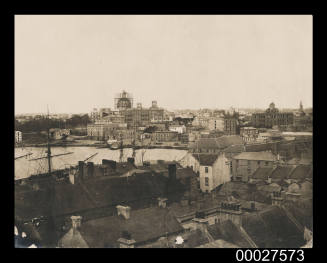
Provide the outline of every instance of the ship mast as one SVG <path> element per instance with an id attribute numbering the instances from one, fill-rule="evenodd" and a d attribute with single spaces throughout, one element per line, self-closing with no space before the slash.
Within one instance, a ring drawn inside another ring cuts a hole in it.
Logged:
<path id="1" fill-rule="evenodd" d="M 135 145 L 136 147 L 136 124 L 134 119 L 134 128 L 133 126 L 134 130 L 134 135 L 133 146 L 132 144 L 133 148 L 132 157 L 135 158 L 136 152 Z"/>
<path id="2" fill-rule="evenodd" d="M 50 137 L 49 120 L 49 109 L 47 105 L 47 151 L 48 167 L 48 172 L 50 176 L 51 172 L 51 154 L 50 141 Z"/>

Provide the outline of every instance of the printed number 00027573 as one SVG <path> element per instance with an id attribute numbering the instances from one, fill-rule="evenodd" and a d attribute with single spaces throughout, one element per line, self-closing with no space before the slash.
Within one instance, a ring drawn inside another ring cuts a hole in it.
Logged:
<path id="1" fill-rule="evenodd" d="M 250 261 L 271 262 L 282 262 L 286 261 L 290 262 L 294 261 L 295 262 L 300 262 L 304 261 L 304 251 L 300 249 L 299 250 L 293 249 L 280 249 L 282 250 L 274 249 L 267 249 L 261 250 L 257 249 L 253 250 L 248 249 L 246 250 L 238 249 L 236 252 L 236 260 L 239 262 L 245 261 L 246 262 Z"/>

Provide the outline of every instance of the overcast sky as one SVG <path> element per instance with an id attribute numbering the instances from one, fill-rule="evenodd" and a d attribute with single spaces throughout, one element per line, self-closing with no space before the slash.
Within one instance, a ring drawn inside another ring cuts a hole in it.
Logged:
<path id="1" fill-rule="evenodd" d="M 301 99 L 305 108 L 312 107 L 312 16 L 188 16 L 149 16 L 124 16 L 116 15 L 94 16 L 20 15 L 15 17 L 15 113 L 46 112 L 47 103 L 51 113 L 76 113 L 89 112 L 95 107 L 114 107 L 114 96 L 123 89 L 133 94 L 135 103 L 140 101 L 144 107 L 150 106 L 152 100 L 157 100 L 159 106 L 169 109 L 228 108 L 232 106 L 236 108 L 249 107 L 267 108 L 272 101 L 280 108 L 297 108 Z"/>

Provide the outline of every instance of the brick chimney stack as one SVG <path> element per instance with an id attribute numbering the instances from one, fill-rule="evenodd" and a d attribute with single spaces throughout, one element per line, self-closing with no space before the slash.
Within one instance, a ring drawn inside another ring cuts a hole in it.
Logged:
<path id="1" fill-rule="evenodd" d="M 281 206 L 282 206 L 282 202 L 283 204 L 284 198 L 282 196 L 282 192 L 273 192 L 271 195 L 271 196 L 272 205 Z"/>
<path id="2" fill-rule="evenodd" d="M 165 198 L 160 198 L 159 196 L 158 201 L 158 206 L 164 208 L 166 208 L 167 204 L 167 200 L 169 199 Z"/>
<path id="3" fill-rule="evenodd" d="M 80 216 L 71 216 L 72 224 L 73 233 L 75 234 L 76 230 L 78 230 L 81 226 L 82 217 Z"/>
<path id="4" fill-rule="evenodd" d="M 126 220 L 130 218 L 130 212 L 131 208 L 128 206 L 124 206 L 118 205 L 117 207 L 116 205 L 118 217 L 120 215 L 122 215 Z"/>

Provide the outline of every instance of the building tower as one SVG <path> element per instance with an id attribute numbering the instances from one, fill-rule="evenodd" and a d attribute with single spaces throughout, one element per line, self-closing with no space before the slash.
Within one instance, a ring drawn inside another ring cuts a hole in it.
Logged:
<path id="1" fill-rule="evenodd" d="M 115 108 L 117 110 L 122 111 L 127 109 L 131 109 L 133 106 L 133 99 L 132 95 L 126 92 L 127 91 L 122 91 L 121 93 L 117 94 L 114 100 Z"/>

